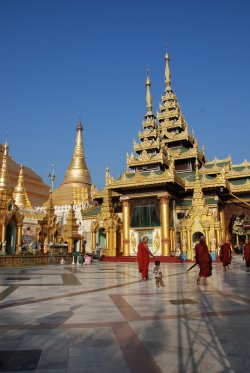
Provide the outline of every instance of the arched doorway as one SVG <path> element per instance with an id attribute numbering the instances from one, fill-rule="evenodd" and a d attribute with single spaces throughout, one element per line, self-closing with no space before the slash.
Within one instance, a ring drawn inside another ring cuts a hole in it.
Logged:
<path id="1" fill-rule="evenodd" d="M 101 229 L 97 232 L 99 233 L 99 237 L 98 238 L 99 244 L 102 248 L 106 248 L 106 235 L 104 231 L 104 229 Z"/>
<path id="2" fill-rule="evenodd" d="M 192 237 L 192 241 L 194 244 L 198 242 L 201 236 L 205 236 L 204 235 L 202 232 L 198 231 L 194 233 Z"/>
<path id="3" fill-rule="evenodd" d="M 13 255 L 15 254 L 16 238 L 16 225 L 12 222 L 11 222 L 7 224 L 6 229 L 6 254 L 9 255 Z"/>

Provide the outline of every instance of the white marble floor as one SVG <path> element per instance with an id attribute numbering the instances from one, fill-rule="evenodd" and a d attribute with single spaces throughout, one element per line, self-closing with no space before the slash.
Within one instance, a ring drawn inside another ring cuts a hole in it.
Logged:
<path id="1" fill-rule="evenodd" d="M 122 373 L 129 372 L 204 373 L 250 373 L 250 300 L 249 296 L 250 274 L 246 272 L 241 256 L 234 256 L 232 267 L 229 272 L 224 272 L 221 264 L 214 264 L 213 275 L 206 286 L 196 284 L 197 267 L 187 273 L 188 264 L 162 264 L 165 288 L 156 288 L 153 276 L 146 282 L 141 282 L 136 263 L 127 263 L 95 262 L 88 266 L 75 266 L 0 267 L 0 372 L 54 373 L 107 372 Z M 154 265 L 150 264 L 150 273 Z"/>

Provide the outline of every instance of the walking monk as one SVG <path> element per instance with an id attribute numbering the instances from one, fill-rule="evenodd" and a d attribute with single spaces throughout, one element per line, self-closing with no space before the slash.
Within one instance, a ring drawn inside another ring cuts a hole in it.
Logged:
<path id="1" fill-rule="evenodd" d="M 243 260 L 245 260 L 246 268 L 247 266 L 247 271 L 249 271 L 250 263 L 250 245 L 247 239 L 245 242 L 244 249 L 244 253 L 243 251 L 244 257 L 243 255 Z"/>
<path id="2" fill-rule="evenodd" d="M 200 235 L 199 243 L 195 245 L 196 261 L 200 268 L 200 271 L 197 280 L 197 284 L 200 284 L 200 280 L 202 276 L 203 278 L 203 284 L 207 286 L 207 277 L 210 277 L 212 274 L 212 259 L 209 253 L 208 248 L 205 241 L 205 237 L 202 235 L 201 237 Z"/>
<path id="3" fill-rule="evenodd" d="M 145 282 L 148 278 L 148 275 L 149 259 L 150 256 L 154 257 L 154 256 L 151 252 L 148 247 L 148 237 L 146 236 L 144 236 L 143 241 L 139 243 L 138 248 L 137 256 L 139 271 L 142 275 L 142 278 Z"/>
<path id="4" fill-rule="evenodd" d="M 223 264 L 223 265 L 225 272 L 228 268 L 229 270 L 229 265 L 231 264 L 232 256 L 231 251 L 230 244 L 224 240 L 221 246 L 220 257 Z"/>

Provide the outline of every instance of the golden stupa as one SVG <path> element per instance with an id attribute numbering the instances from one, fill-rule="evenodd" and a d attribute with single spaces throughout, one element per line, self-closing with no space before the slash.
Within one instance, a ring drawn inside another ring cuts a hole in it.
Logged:
<path id="1" fill-rule="evenodd" d="M 28 197 L 30 201 L 33 206 L 38 206 L 43 204 L 47 201 L 49 194 L 49 187 L 43 181 L 41 177 L 37 175 L 34 171 L 27 167 L 23 166 L 23 176 L 25 179 L 25 189 Z M 13 191 L 18 181 L 20 168 L 20 164 L 16 163 L 9 155 L 7 160 L 8 166 L 8 177 L 11 190 Z M 3 160 L 4 150 L 5 145 L 0 144 L 0 164 Z"/>
<path id="2" fill-rule="evenodd" d="M 65 205 L 83 203 L 89 203 L 90 201 L 91 178 L 86 164 L 83 147 L 82 130 L 83 130 L 81 122 L 79 120 L 77 127 L 77 131 L 76 142 L 72 160 L 70 165 L 66 172 L 64 179 L 61 185 L 54 191 L 52 196 L 54 205 Z"/>
<path id="3" fill-rule="evenodd" d="M 19 175 L 18 181 L 16 187 L 14 188 L 13 197 L 15 201 L 15 203 L 19 208 L 26 209 L 32 209 L 32 205 L 31 204 L 25 188 L 24 181 L 23 165 L 21 165 Z"/>

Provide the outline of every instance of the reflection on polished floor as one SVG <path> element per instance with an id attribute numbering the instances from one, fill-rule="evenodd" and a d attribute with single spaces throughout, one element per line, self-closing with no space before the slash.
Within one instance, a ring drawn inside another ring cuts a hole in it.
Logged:
<path id="1" fill-rule="evenodd" d="M 146 282 L 141 282 L 136 263 L 110 263 L 96 262 L 88 266 L 53 266 L 0 268 L 0 372 L 55 373 L 106 372 L 123 373 L 127 372 L 208 373 L 245 373 L 250 372 L 249 352 L 250 348 L 250 300 L 249 295 L 250 273 L 246 272 L 241 257 L 234 257 L 230 272 L 224 272 L 221 264 L 214 264 L 213 275 L 206 286 L 196 284 L 197 267 L 187 273 L 188 264 L 162 264 L 165 288 L 156 288 L 153 276 Z"/>

